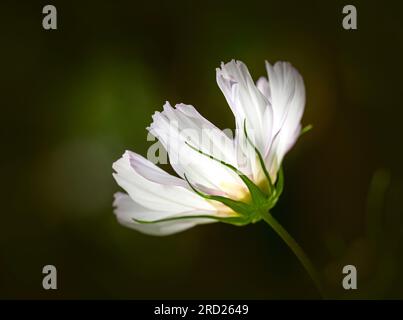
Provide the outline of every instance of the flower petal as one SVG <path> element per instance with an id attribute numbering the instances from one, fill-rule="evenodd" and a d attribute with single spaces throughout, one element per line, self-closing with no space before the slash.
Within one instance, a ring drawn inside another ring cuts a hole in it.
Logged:
<path id="1" fill-rule="evenodd" d="M 185 177 L 194 184 L 216 194 L 220 194 L 225 193 L 231 196 L 237 197 L 237 195 L 247 190 L 245 186 L 238 175 L 222 164 L 194 150 L 194 148 L 227 163 L 237 166 L 237 156 L 234 142 L 222 131 L 216 127 L 197 112 L 193 106 L 181 104 L 173 107 L 167 102 L 164 106 L 163 112 L 156 112 L 153 117 L 153 122 L 148 129 L 156 137 L 157 137 L 169 154 L 170 163 L 179 176 Z"/>
<path id="2" fill-rule="evenodd" d="M 245 64 L 240 61 L 233 60 L 226 64 L 222 63 L 221 69 L 217 68 L 217 82 L 233 112 L 236 119 L 237 130 L 239 134 L 239 139 L 244 139 L 243 132 L 244 121 L 246 118 L 246 123 L 248 130 L 248 136 L 253 140 L 255 145 L 260 152 L 264 153 L 268 148 L 271 143 L 271 137 L 272 127 L 271 123 L 272 119 L 268 117 L 272 113 L 265 111 L 271 107 L 269 101 L 256 86 Z"/>
<path id="3" fill-rule="evenodd" d="M 113 164 L 113 168 L 116 172 L 113 176 L 119 185 L 126 190 L 133 200 L 143 206 L 152 210 L 156 210 L 158 216 L 151 217 L 147 220 L 152 220 L 164 218 L 172 214 L 196 210 L 209 211 L 215 211 L 215 207 L 207 201 L 196 194 L 188 188 L 185 181 L 170 175 L 139 155 L 127 150 L 122 157 Z"/>
<path id="4" fill-rule="evenodd" d="M 135 220 L 141 220 L 147 217 L 157 216 L 158 212 L 146 208 L 133 201 L 129 195 L 119 192 L 114 195 L 115 199 L 113 205 L 116 209 L 114 211 L 119 222 L 123 225 L 149 235 L 161 236 L 168 235 L 180 232 L 190 228 L 198 224 L 202 224 L 215 222 L 215 220 L 203 218 L 186 219 L 154 223 L 147 223 L 145 224 L 136 222 Z"/>
<path id="5" fill-rule="evenodd" d="M 246 126 L 248 137 L 261 154 L 265 157 L 271 145 L 273 115 L 270 102 L 255 85 L 247 68 L 242 62 L 233 60 L 231 62 L 221 65 L 221 69 L 217 69 L 217 82 L 233 112 L 235 117 L 237 130 L 236 135 L 236 144 L 240 151 L 239 162 L 243 164 L 242 170 L 250 174 L 255 182 L 259 183 L 264 177 L 264 176 L 255 151 L 247 141 L 244 131 L 244 126 Z"/>
<path id="6" fill-rule="evenodd" d="M 271 97 L 270 86 L 267 78 L 263 76 L 261 77 L 260 77 L 256 83 L 256 85 L 259 90 L 265 97 L 269 102 L 271 105 Z"/>
<path id="7" fill-rule="evenodd" d="M 270 154 L 267 155 L 267 164 L 271 167 L 269 172 L 276 173 L 281 163 L 284 156 L 293 145 L 298 138 L 301 128 L 300 123 L 304 109 L 305 103 L 305 89 L 303 79 L 296 69 L 290 63 L 284 62 L 276 62 L 273 67 L 266 61 L 266 66 L 269 78 L 269 89 L 267 89 L 267 85 L 262 81 L 259 86 L 261 91 L 266 95 L 271 94 L 267 98 L 271 100 L 273 111 L 273 133 L 274 131 L 273 145 L 270 150 Z"/>
<path id="8" fill-rule="evenodd" d="M 272 66 L 266 60 L 266 66 L 269 78 L 270 90 L 265 91 L 271 94 L 270 98 L 272 102 L 272 106 L 274 115 L 274 131 L 275 135 L 282 128 L 292 126 L 294 130 L 298 125 L 301 119 L 304 110 L 305 102 L 305 89 L 303 80 L 301 76 L 295 68 L 290 63 L 281 61 L 277 62 Z"/>

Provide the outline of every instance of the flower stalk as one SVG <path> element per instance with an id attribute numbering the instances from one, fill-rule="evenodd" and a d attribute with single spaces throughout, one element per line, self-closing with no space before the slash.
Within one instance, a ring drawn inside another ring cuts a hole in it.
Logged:
<path id="1" fill-rule="evenodd" d="M 298 259 L 313 281 L 318 291 L 322 297 L 325 297 L 323 289 L 318 273 L 310 260 L 301 247 L 296 241 L 284 228 L 269 212 L 263 216 L 262 214 L 262 219 L 274 230 L 287 245 L 292 251 Z"/>

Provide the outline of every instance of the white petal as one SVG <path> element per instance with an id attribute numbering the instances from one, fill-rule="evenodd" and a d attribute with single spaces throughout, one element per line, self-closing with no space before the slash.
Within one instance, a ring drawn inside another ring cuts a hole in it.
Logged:
<path id="1" fill-rule="evenodd" d="M 135 219 L 140 220 L 148 220 L 144 218 L 147 217 L 157 216 L 159 214 L 152 210 L 146 208 L 133 201 L 129 196 L 123 193 L 115 193 L 115 200 L 113 204 L 115 208 L 115 213 L 119 222 L 123 225 L 149 235 L 161 236 L 168 235 L 183 231 L 192 227 L 198 224 L 202 224 L 215 222 L 215 220 L 211 219 L 196 218 L 154 223 L 147 224 L 135 222 Z M 199 214 L 203 214 L 201 211 Z"/>
<path id="2" fill-rule="evenodd" d="M 233 112 L 236 118 L 237 128 L 241 136 L 243 131 L 244 122 L 245 118 L 249 136 L 253 136 L 255 144 L 259 151 L 264 152 L 271 141 L 271 118 L 269 124 L 265 115 L 266 109 L 271 108 L 269 101 L 256 86 L 246 66 L 240 61 L 231 60 L 231 62 L 221 65 L 221 69 L 217 69 L 217 82 Z"/>
<path id="3" fill-rule="evenodd" d="M 272 142 L 273 114 L 269 100 L 254 83 L 252 78 L 247 68 L 242 62 L 233 60 L 226 64 L 222 64 L 221 69 L 217 69 L 217 82 L 233 112 L 236 120 L 237 133 L 236 135 L 237 145 L 244 155 L 242 162 L 247 164 L 243 170 L 251 173 L 253 180 L 258 183 L 262 176 L 262 170 L 254 150 L 246 140 L 244 129 L 245 122 L 249 138 L 261 153 L 264 158 L 267 154 Z M 259 87 L 265 86 L 263 80 L 258 80 Z"/>
<path id="4" fill-rule="evenodd" d="M 133 152 L 127 151 L 128 157 L 130 164 L 134 170 L 140 174 L 145 178 L 149 180 L 160 184 L 169 185 L 175 185 L 180 186 L 187 187 L 187 183 L 184 180 L 169 174 L 161 169 L 150 161 L 146 159 L 142 156 Z"/>
<path id="5" fill-rule="evenodd" d="M 259 90 L 265 97 L 269 102 L 271 105 L 271 97 L 270 86 L 267 78 L 262 76 L 263 77 L 260 77 L 256 83 L 256 85 Z"/>
<path id="6" fill-rule="evenodd" d="M 200 187 L 203 187 L 216 193 L 226 193 L 231 196 L 234 196 L 242 190 L 246 189 L 238 175 L 224 165 L 196 151 L 192 147 L 227 163 L 237 166 L 237 157 L 234 142 L 219 129 L 199 114 L 193 106 L 181 104 L 174 108 L 167 102 L 164 106 L 163 112 L 156 112 L 153 117 L 153 122 L 150 126 L 149 131 L 156 137 L 157 137 L 167 151 L 169 156 L 170 163 L 179 176 L 189 179 L 193 183 Z"/>
<path id="7" fill-rule="evenodd" d="M 303 79 L 296 69 L 289 63 L 285 62 L 277 62 L 273 67 L 266 61 L 266 66 L 269 78 L 270 90 L 265 89 L 271 96 L 271 101 L 273 109 L 274 127 L 274 132 L 273 145 L 270 150 L 270 154 L 267 155 L 267 164 L 270 168 L 270 171 L 275 175 L 284 156 L 296 141 L 299 135 L 301 126 L 300 122 L 303 114 L 305 103 L 305 89 Z M 264 85 L 263 83 L 260 85 L 263 91 Z"/>
<path id="8" fill-rule="evenodd" d="M 189 212 L 195 210 L 210 210 L 214 211 L 216 209 L 210 203 L 195 193 L 187 187 L 185 182 L 166 173 L 147 160 L 132 152 L 126 151 L 122 157 L 113 164 L 113 168 L 116 172 L 113 176 L 119 185 L 126 190 L 132 199 L 136 202 L 145 207 L 156 211 L 159 215 L 151 218 L 151 220 L 164 218 L 173 213 Z"/>
<path id="9" fill-rule="evenodd" d="M 274 132 L 276 133 L 285 126 L 292 126 L 294 130 L 298 125 L 301 119 L 304 110 L 305 102 L 305 89 L 303 79 L 296 69 L 295 69 L 289 62 L 276 62 L 272 67 L 267 61 L 266 63 L 267 73 L 268 71 L 271 98 L 274 117 Z"/>

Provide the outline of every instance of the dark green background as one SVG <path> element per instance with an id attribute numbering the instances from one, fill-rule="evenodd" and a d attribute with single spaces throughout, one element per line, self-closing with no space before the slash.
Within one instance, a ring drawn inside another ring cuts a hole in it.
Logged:
<path id="1" fill-rule="evenodd" d="M 222 128 L 234 128 L 234 119 L 215 81 L 215 69 L 221 62 L 236 58 L 246 63 L 255 79 L 264 74 L 264 61 L 287 60 L 294 64 L 306 81 L 307 101 L 303 124 L 313 124 L 314 129 L 300 140 L 285 159 L 285 192 L 273 214 L 298 241 L 319 269 L 330 298 L 403 298 L 403 241 L 402 62 L 402 5 L 388 1 L 214 1 L 48 1 L 11 1 L 1 3 L 1 157 L 0 298 L 318 298 L 317 293 L 306 273 L 286 245 L 263 222 L 240 228 L 223 224 L 200 226 L 180 234 L 163 238 L 146 236 L 118 225 L 112 212 L 112 195 L 119 189 L 112 177 L 112 163 L 128 148 L 144 155 L 151 143 L 146 141 L 146 129 L 154 111 L 161 109 L 164 102 L 194 104 L 203 115 Z M 358 290 L 350 293 L 342 289 L 342 266 L 353 263 L 358 269 Z M 341 27 L 342 9 L 345 4 L 355 4 L 358 11 L 358 30 L 348 32 Z M 56 5 L 58 12 L 58 31 L 42 30 L 42 7 L 48 3 Z M 58 291 L 42 290 L 42 266 L 53 263 L 58 269 Z"/>

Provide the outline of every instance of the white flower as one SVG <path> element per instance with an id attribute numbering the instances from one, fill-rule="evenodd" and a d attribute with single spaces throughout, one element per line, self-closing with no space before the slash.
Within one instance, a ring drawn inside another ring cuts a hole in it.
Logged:
<path id="1" fill-rule="evenodd" d="M 262 215 L 275 205 L 282 191 L 282 176 L 280 170 L 283 157 L 296 141 L 301 132 L 301 120 L 305 103 L 305 90 L 302 76 L 287 62 L 278 62 L 273 66 L 266 62 L 268 78 L 262 77 L 255 84 L 246 67 L 242 62 L 233 60 L 217 69 L 217 82 L 225 97 L 235 117 L 236 131 L 234 139 L 229 137 L 198 113 L 193 106 L 181 104 L 172 107 L 167 101 L 162 111 L 154 114 L 152 123 L 148 129 L 162 144 L 168 153 L 171 165 L 180 178 L 170 175 L 139 155 L 129 151 L 113 164 L 114 176 L 117 182 L 128 194 L 116 193 L 114 203 L 116 216 L 122 224 L 148 234 L 157 235 L 167 235 L 182 231 L 198 224 L 220 221 L 238 225 L 259 221 Z"/>

